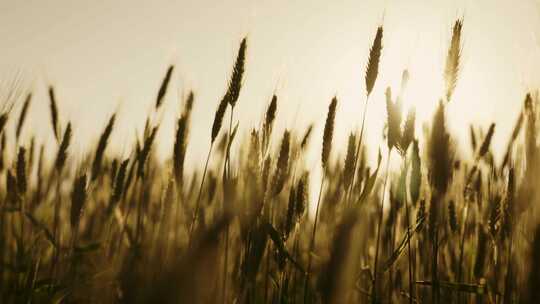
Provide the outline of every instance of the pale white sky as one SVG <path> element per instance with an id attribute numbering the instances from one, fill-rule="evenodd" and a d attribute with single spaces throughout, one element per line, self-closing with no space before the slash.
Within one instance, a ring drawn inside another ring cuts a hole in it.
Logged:
<path id="1" fill-rule="evenodd" d="M 316 121 L 311 166 L 318 166 L 321 132 L 329 101 L 335 93 L 339 100 L 335 138 L 341 145 L 352 129 L 359 126 L 365 93 L 363 76 L 369 48 L 377 26 L 382 22 L 385 28 L 383 57 L 367 120 L 367 136 L 373 156 L 381 142 L 382 129 L 386 113 L 384 106 L 384 90 L 387 84 L 397 88 L 403 68 L 409 68 L 411 74 L 409 99 L 407 103 L 416 105 L 419 120 L 416 132 L 421 133 L 421 123 L 430 117 L 439 96 L 443 65 L 454 19 L 464 16 L 462 72 L 449 111 L 450 126 L 463 145 L 459 148 L 468 152 L 467 125 L 473 121 L 487 127 L 492 120 L 498 123 L 494 139 L 496 148 L 505 145 L 525 93 L 540 84 L 539 11 L 535 0 L 507 1 L 479 0 L 463 1 L 375 0 L 316 1 L 312 0 L 282 1 L 229 0 L 225 1 L 138 1 L 2 0 L 0 4 L 0 77 L 20 67 L 33 83 L 35 95 L 25 133 L 35 132 L 44 140 L 52 141 L 46 85 L 55 84 L 63 123 L 72 120 L 75 127 L 75 145 L 80 151 L 96 140 L 111 113 L 118 109 L 120 118 L 113 134 L 113 150 L 124 151 L 132 144 L 135 128 L 142 129 L 146 115 L 153 105 L 158 88 L 168 65 L 175 64 L 177 68 L 167 97 L 159 143 L 160 155 L 171 152 L 178 106 L 178 92 L 195 89 L 196 98 L 188 157 L 189 164 L 203 160 L 209 144 L 211 126 L 215 108 L 224 91 L 241 38 L 248 34 L 248 53 L 244 87 L 238 102 L 237 112 L 242 132 L 258 123 L 273 92 L 279 95 L 277 134 L 286 128 L 304 127 L 310 122 Z"/>

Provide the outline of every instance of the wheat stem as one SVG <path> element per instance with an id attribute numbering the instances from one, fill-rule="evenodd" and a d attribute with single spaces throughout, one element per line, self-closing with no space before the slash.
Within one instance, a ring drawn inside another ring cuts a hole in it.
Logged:
<path id="1" fill-rule="evenodd" d="M 325 182 L 326 176 L 325 172 L 323 170 L 323 175 L 319 191 L 317 203 L 316 208 L 314 223 L 312 234 L 310 241 L 310 245 L 308 253 L 308 264 L 307 268 L 304 289 L 304 304 L 308 303 L 308 294 L 310 274 L 312 265 L 312 257 L 313 251 L 315 247 L 315 242 L 318 220 L 321 200 L 323 187 Z"/>
<path id="2" fill-rule="evenodd" d="M 213 147 L 214 142 L 212 141 L 209 149 L 208 154 L 206 159 L 202 177 L 196 202 L 196 204 L 195 213 L 193 214 L 192 221 L 190 225 L 188 237 L 188 249 L 191 248 L 192 237 L 194 228 L 198 215 L 200 207 L 200 202 L 205 179 L 207 173 L 208 165 L 211 154 Z"/>
<path id="3" fill-rule="evenodd" d="M 413 299 L 415 295 L 414 290 L 414 283 L 412 269 L 412 258 L 410 242 L 411 238 L 412 238 L 410 228 L 410 219 L 409 206 L 407 198 L 407 195 L 404 195 L 404 200 L 406 215 L 407 235 L 409 236 L 407 240 L 408 253 L 408 257 L 409 291 L 409 303 L 411 304 L 413 303 Z"/>
<path id="4" fill-rule="evenodd" d="M 228 262 L 229 240 L 229 225 L 225 229 L 225 247 L 224 262 L 223 271 L 222 294 L 222 303 L 226 303 L 227 291 L 226 287 L 227 285 L 227 276 Z M 227 181 L 230 177 L 230 149 L 226 149 L 226 157 L 223 170 L 224 170 L 224 174 Z M 229 124 L 228 137 L 228 145 L 231 145 L 231 135 L 232 125 L 234 113 L 234 106 L 231 106 L 230 120 Z M 223 204 L 223 212 L 226 213 L 225 198 Z"/>
<path id="5" fill-rule="evenodd" d="M 380 240 L 381 231 L 382 223 L 384 218 L 383 213 L 384 215 L 384 201 L 386 194 L 386 188 L 388 177 L 390 157 L 391 155 L 391 148 L 389 148 L 387 156 L 387 160 L 385 173 L 385 177 L 383 185 L 382 202 L 379 214 L 377 229 L 376 248 L 374 262 L 374 267 L 373 271 L 374 275 L 373 277 L 372 296 L 372 303 L 377 303 L 377 285 L 378 263 L 379 254 Z"/>
<path id="6" fill-rule="evenodd" d="M 365 120 L 368 108 L 369 100 L 369 94 L 366 98 L 366 101 L 364 107 L 362 121 L 360 132 L 360 136 L 358 144 L 356 150 L 355 154 L 353 170 L 354 174 L 353 173 L 352 181 L 347 192 L 347 204 L 348 206 L 350 202 L 350 198 L 352 197 L 352 190 L 354 187 L 356 176 L 356 171 L 357 167 L 358 159 L 361 149 L 363 137 L 365 126 Z"/>

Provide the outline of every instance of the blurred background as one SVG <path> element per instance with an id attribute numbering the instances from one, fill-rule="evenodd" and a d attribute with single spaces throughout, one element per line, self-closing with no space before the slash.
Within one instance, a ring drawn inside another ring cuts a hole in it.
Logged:
<path id="1" fill-rule="evenodd" d="M 240 130 L 244 134 L 260 120 L 273 93 L 278 95 L 278 115 L 275 133 L 281 135 L 284 128 L 303 128 L 312 122 L 316 122 L 309 165 L 318 167 L 322 127 L 331 97 L 336 94 L 339 100 L 335 138 L 338 144 L 344 144 L 349 132 L 359 128 L 365 96 L 364 73 L 369 49 L 378 25 L 384 24 L 383 52 L 378 80 L 372 97 L 366 123 L 370 157 L 375 157 L 377 147 L 386 145 L 381 141 L 386 114 L 384 92 L 388 85 L 398 90 L 403 69 L 408 69 L 411 75 L 404 105 L 417 108 L 417 131 L 420 135 L 423 122 L 431 116 L 438 99 L 442 96 L 443 66 L 454 20 L 464 18 L 462 64 L 456 91 L 448 109 L 450 128 L 458 141 L 458 149 L 469 154 L 468 126 L 472 121 L 486 130 L 492 121 L 498 122 L 492 146 L 497 153 L 506 143 L 526 92 L 540 85 L 539 5 L 535 0 L 509 1 L 478 0 L 472 1 L 364 1 L 266 1 L 244 0 L 210 1 L 80 1 L 0 0 L 0 79 L 8 79 L 19 72 L 36 95 L 29 111 L 27 133 L 37 133 L 41 140 L 53 145 L 53 135 L 49 120 L 47 86 L 55 85 L 63 126 L 71 119 L 75 126 L 74 154 L 78 155 L 96 141 L 111 114 L 119 111 L 118 127 L 113 131 L 111 150 L 126 154 L 134 140 L 134 130 L 142 131 L 147 114 L 152 109 L 159 86 L 170 63 L 176 66 L 163 111 L 157 150 L 160 158 L 171 155 L 176 120 L 183 95 L 193 89 L 196 95 L 190 141 L 186 160 L 188 165 L 203 162 L 210 140 L 210 130 L 216 107 L 226 88 L 240 41 L 245 36 L 249 37 L 245 79 L 237 108 Z"/>

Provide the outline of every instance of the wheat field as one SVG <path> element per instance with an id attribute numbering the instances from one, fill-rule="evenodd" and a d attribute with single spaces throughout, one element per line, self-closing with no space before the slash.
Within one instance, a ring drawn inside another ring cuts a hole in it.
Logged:
<path id="1" fill-rule="evenodd" d="M 370 130 L 365 123 L 384 48 L 384 26 L 374 29 L 365 70 L 365 97 L 358 130 L 333 130 L 340 109 L 340 98 L 329 99 L 326 120 L 313 123 L 323 125 L 322 146 L 311 145 L 313 126 L 285 130 L 281 135 L 273 131 L 280 104 L 279 91 L 269 101 L 263 118 L 246 137 L 237 136 L 240 117 L 235 116 L 244 81 L 249 38 L 242 39 L 222 97 L 216 104 L 214 121 L 208 121 L 208 134 L 190 134 L 192 108 L 197 107 L 197 91 L 185 94 L 177 120 L 173 148 L 165 162 L 157 158 L 153 149 L 160 137 L 160 117 L 175 67 L 168 67 L 142 133 L 134 137 L 126 157 L 108 152 L 109 138 L 115 130 L 116 113 L 110 117 L 97 142 L 80 159 L 69 150 L 79 140 L 68 118 L 62 116 L 53 85 L 48 86 L 50 125 L 57 145 L 47 149 L 34 137 L 25 141 L 21 137 L 29 109 L 35 101 L 30 90 L 15 80 L 1 90 L 0 124 L 0 297 L 2 303 L 434 303 L 537 303 L 540 299 L 540 232 L 539 209 L 540 144 L 538 140 L 539 96 L 534 92 L 525 92 L 512 134 L 506 134 L 509 140 L 501 161 L 497 161 L 490 145 L 497 126 L 470 126 L 470 148 L 458 150 L 447 126 L 446 109 L 460 80 L 463 21 L 454 21 L 443 70 L 445 85 L 432 118 L 423 133 L 415 129 L 415 109 L 404 113 L 401 100 L 411 74 L 404 70 L 400 89 L 385 89 L 387 115 L 384 130 Z M 206 162 L 197 164 L 194 171 L 185 170 L 185 158 L 192 136 L 208 137 L 209 147 Z M 312 173 L 304 155 L 314 149 L 319 155 L 320 176 Z M 365 133 L 383 131 L 382 149 L 365 143 Z M 333 139 L 336 132 L 350 132 L 346 149 L 339 149 Z M 370 163 L 368 155 L 374 155 L 378 162 Z M 398 161 L 398 168 L 389 165 Z"/>

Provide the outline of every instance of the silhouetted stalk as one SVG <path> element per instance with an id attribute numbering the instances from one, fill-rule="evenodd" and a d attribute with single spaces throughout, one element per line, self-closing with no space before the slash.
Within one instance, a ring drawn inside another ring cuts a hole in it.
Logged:
<path id="1" fill-rule="evenodd" d="M 265 250 L 267 251 L 266 258 L 265 280 L 264 295 L 264 303 L 268 303 L 268 291 L 269 287 L 270 267 L 270 258 L 271 248 L 272 244 L 270 242 L 268 245 L 267 243 Z M 270 200 L 269 204 L 268 221 L 271 225 L 272 224 L 273 214 L 273 206 Z"/>
<path id="2" fill-rule="evenodd" d="M 465 236 L 466 228 L 468 217 L 469 212 L 468 211 L 468 206 L 466 205 L 464 210 L 465 214 L 463 223 L 462 227 L 460 245 L 460 252 L 458 266 L 457 278 L 458 282 L 462 282 L 463 281 L 462 276 L 463 262 L 464 250 Z M 459 292 L 458 297 L 459 303 L 461 303 L 462 298 L 462 294 L 460 293 Z"/>
<path id="3" fill-rule="evenodd" d="M 145 189 L 145 182 L 143 178 L 141 177 L 136 179 L 140 180 L 140 188 L 139 199 L 137 205 L 136 224 L 136 228 L 135 239 L 138 245 L 141 240 L 143 232 L 142 230 L 143 228 L 143 212 L 142 207 Z"/>
<path id="4" fill-rule="evenodd" d="M 58 262 L 60 254 L 61 244 L 59 228 L 60 222 L 60 213 L 61 195 L 60 191 L 61 185 L 61 172 L 57 171 L 56 190 L 56 197 L 54 209 L 53 230 L 54 239 L 57 245 L 55 249 L 51 271 L 51 273 L 54 277 L 56 274 L 56 266 Z"/>
<path id="5" fill-rule="evenodd" d="M 326 177 L 326 172 L 324 167 L 323 170 L 323 175 L 317 201 L 316 210 L 313 229 L 308 254 L 308 264 L 306 274 L 304 290 L 304 304 L 308 303 L 308 296 L 309 282 L 312 263 L 312 253 L 315 247 L 315 241 L 319 214 L 320 204 L 322 193 Z"/>
<path id="6" fill-rule="evenodd" d="M 214 142 L 212 141 L 209 149 L 208 154 L 206 159 L 202 177 L 196 202 L 195 212 L 194 212 L 191 224 L 189 229 L 188 240 L 188 247 L 186 248 L 190 248 L 191 246 L 193 230 L 197 219 L 200 207 L 200 202 L 205 179 L 207 173 L 208 165 L 211 154 L 213 147 Z"/>
<path id="7" fill-rule="evenodd" d="M 79 229 L 79 223 L 77 223 L 77 224 L 73 231 L 72 232 L 70 251 L 71 263 L 72 261 L 70 272 L 70 277 L 74 280 L 76 279 L 77 271 L 77 267 L 78 265 L 75 253 L 78 241 L 79 235 L 78 231 Z"/>
<path id="8" fill-rule="evenodd" d="M 412 268 L 412 256 L 410 243 L 411 237 L 412 239 L 410 228 L 410 216 L 407 195 L 404 196 L 404 197 L 406 216 L 407 233 L 408 237 L 407 241 L 408 253 L 408 261 L 409 283 L 409 303 L 412 304 L 413 302 L 413 298 L 415 297 L 414 288 L 414 284 Z"/>
<path id="9" fill-rule="evenodd" d="M 407 195 L 406 192 L 403 198 L 405 206 L 406 218 L 407 234 L 408 238 L 407 239 L 408 261 L 408 265 L 409 287 L 409 303 L 412 304 L 414 301 L 415 293 L 413 292 L 414 286 L 413 274 L 412 267 L 412 254 L 411 250 L 410 241 L 412 237 L 410 227 L 410 215 Z M 402 160 L 403 162 L 403 167 L 402 171 L 407 169 L 406 157 L 405 159 L 406 154 L 405 153 Z"/>
<path id="10" fill-rule="evenodd" d="M 226 291 L 227 281 L 228 258 L 229 240 L 229 225 L 225 229 L 225 243 L 224 266 L 223 271 L 222 294 L 222 303 L 226 303 L 227 289 Z M 234 106 L 232 106 L 231 109 L 229 126 L 228 135 L 228 143 L 227 143 L 229 147 L 226 151 L 226 156 L 223 171 L 224 169 L 225 179 L 228 181 L 230 177 L 230 154 L 231 136 L 232 124 L 234 112 Z M 223 212 L 226 213 L 225 198 L 223 204 Z"/>
<path id="11" fill-rule="evenodd" d="M 352 177 L 352 181 L 347 190 L 347 205 L 351 204 L 350 203 L 350 199 L 352 195 L 352 190 L 354 187 L 356 176 L 356 172 L 358 159 L 361 149 L 363 137 L 363 135 L 365 127 L 365 120 L 367 112 L 369 101 L 369 94 L 366 98 L 366 101 L 364 107 L 362 121 L 359 140 L 355 154 L 353 170 L 354 173 Z"/>
<path id="12" fill-rule="evenodd" d="M 390 238 L 390 251 L 388 252 L 394 252 L 395 248 L 395 242 L 397 231 L 397 219 L 398 217 L 397 212 L 394 211 L 394 216 L 392 228 L 390 231 L 391 234 L 389 240 Z M 392 267 L 388 270 L 389 276 L 389 287 L 388 291 L 389 293 L 389 301 L 392 302 L 392 297 L 394 285 L 394 280 L 393 267 Z M 389 207 L 392 208 L 392 206 Z"/>
<path id="13" fill-rule="evenodd" d="M 124 221 L 121 232 L 119 235 L 120 238 L 122 238 L 127 231 L 129 229 L 128 224 L 129 217 L 131 213 L 131 211 L 134 207 L 132 202 L 134 201 L 135 193 L 139 184 L 139 180 L 141 180 L 137 177 L 136 176 L 133 186 L 133 190 L 131 191 L 129 200 L 127 200 L 127 209 L 126 214 L 124 218 Z M 129 234 L 128 237 L 129 239 Z"/>
<path id="14" fill-rule="evenodd" d="M 431 254 L 432 252 L 431 261 L 431 303 L 435 304 L 439 303 L 440 297 L 440 290 L 438 272 L 438 260 L 439 238 L 438 231 L 439 221 L 439 217 L 438 210 L 435 204 L 439 203 L 441 195 L 437 190 L 432 194 L 429 212 L 430 220 L 430 238 L 432 247 Z"/>
<path id="15" fill-rule="evenodd" d="M 384 183 L 383 184 L 383 194 L 381 206 L 378 221 L 377 228 L 376 251 L 375 250 L 374 267 L 373 271 L 374 273 L 372 291 L 372 303 L 377 303 L 377 283 L 378 263 L 379 253 L 380 241 L 381 229 L 383 220 L 384 208 L 384 201 L 386 194 L 386 187 L 388 178 L 389 164 L 391 153 L 391 147 L 388 151 L 387 158 Z"/>

